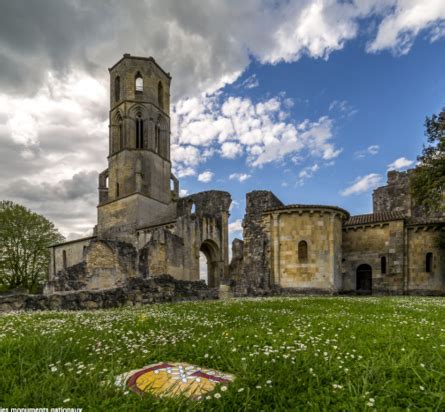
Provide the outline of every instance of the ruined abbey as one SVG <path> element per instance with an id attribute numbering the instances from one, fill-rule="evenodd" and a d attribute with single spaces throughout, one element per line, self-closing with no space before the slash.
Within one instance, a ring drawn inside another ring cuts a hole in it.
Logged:
<path id="1" fill-rule="evenodd" d="M 413 204 L 408 188 L 409 172 L 388 172 L 388 185 L 374 190 L 372 214 L 352 216 L 345 210 L 335 206 L 294 204 L 285 206 L 271 191 L 253 191 L 246 195 L 247 204 L 243 225 L 243 240 L 235 239 L 232 245 L 232 258 L 229 263 L 228 221 L 231 198 L 228 192 L 209 191 L 180 198 L 178 181 L 171 171 L 170 150 L 170 76 L 151 58 L 136 57 L 126 54 L 110 70 L 109 148 L 108 168 L 99 175 L 98 221 L 92 237 L 52 246 L 50 276 L 45 292 L 46 296 L 73 291 L 100 291 L 127 287 L 128 283 L 170 276 L 173 280 L 199 283 L 199 253 L 204 252 L 208 266 L 208 289 L 219 290 L 238 296 L 286 293 L 322 293 L 445 294 L 445 257 L 438 245 L 439 234 L 445 232 L 445 214 L 427 216 Z"/>

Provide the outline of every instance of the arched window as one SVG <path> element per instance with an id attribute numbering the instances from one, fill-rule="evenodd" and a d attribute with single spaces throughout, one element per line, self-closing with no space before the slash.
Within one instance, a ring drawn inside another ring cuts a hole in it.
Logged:
<path id="1" fill-rule="evenodd" d="M 115 96 L 115 100 L 116 102 L 120 100 L 120 78 L 118 75 L 115 79 L 114 88 Z"/>
<path id="2" fill-rule="evenodd" d="M 387 261 L 385 256 L 384 256 L 382 257 L 381 258 L 381 274 L 386 274 L 387 268 Z"/>
<path id="3" fill-rule="evenodd" d="M 120 192 L 119 183 L 116 183 L 116 197 L 119 197 L 120 196 Z"/>
<path id="4" fill-rule="evenodd" d="M 191 214 L 195 214 L 196 212 L 196 207 L 195 203 L 192 203 L 191 210 Z"/>
<path id="5" fill-rule="evenodd" d="M 135 81 L 135 90 L 138 94 L 139 93 L 143 92 L 143 79 L 140 73 L 139 72 L 136 74 Z"/>
<path id="6" fill-rule="evenodd" d="M 119 116 L 117 121 L 119 141 L 119 149 L 117 150 L 122 150 L 124 147 L 124 135 L 123 122 L 121 117 Z"/>
<path id="7" fill-rule="evenodd" d="M 136 148 L 141 150 L 144 146 L 144 137 L 143 139 L 144 131 L 144 122 L 142 118 L 140 112 L 137 116 L 136 121 Z"/>
<path id="8" fill-rule="evenodd" d="M 429 251 L 426 255 L 425 264 L 425 270 L 427 273 L 431 273 L 432 272 L 433 260 L 433 254 L 430 252 Z"/>
<path id="9" fill-rule="evenodd" d="M 304 241 L 300 241 L 298 245 L 298 257 L 299 261 L 306 261 L 308 257 L 308 247 L 307 242 L 303 240 Z"/>
<path id="10" fill-rule="evenodd" d="M 155 152 L 158 153 L 160 152 L 160 146 L 161 130 L 159 122 L 155 127 Z"/>
<path id="11" fill-rule="evenodd" d="M 63 269 L 66 269 L 67 267 L 67 255 L 65 250 L 63 250 L 62 255 L 63 265 Z"/>
<path id="12" fill-rule="evenodd" d="M 161 81 L 159 81 L 158 86 L 158 105 L 162 110 L 163 108 L 163 86 Z"/>

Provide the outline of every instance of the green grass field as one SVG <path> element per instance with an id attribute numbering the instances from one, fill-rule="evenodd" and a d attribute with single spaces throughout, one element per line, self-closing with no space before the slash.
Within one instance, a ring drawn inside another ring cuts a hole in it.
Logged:
<path id="1" fill-rule="evenodd" d="M 445 410 L 445 298 L 398 297 L 394 298 L 302 297 L 288 298 L 232 300 L 220 302 L 190 302 L 90 312 L 47 312 L 6 314 L 0 315 L 0 407 L 76 407 L 85 410 L 129 411 L 148 410 L 372 410 L 402 410 L 406 409 Z M 237 379 L 224 391 L 218 390 L 209 398 L 199 402 L 180 398 L 170 399 L 139 395 L 114 387 L 113 380 L 118 374 L 160 361 L 181 361 L 235 374 Z"/>

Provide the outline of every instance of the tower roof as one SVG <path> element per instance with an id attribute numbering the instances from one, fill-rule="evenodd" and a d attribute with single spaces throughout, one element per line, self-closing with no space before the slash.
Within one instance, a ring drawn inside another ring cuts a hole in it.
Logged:
<path id="1" fill-rule="evenodd" d="M 111 71 L 124 60 L 126 59 L 130 59 L 139 60 L 149 61 L 153 63 L 170 79 L 172 78 L 169 72 L 166 72 L 156 61 L 152 56 L 146 57 L 137 56 L 133 56 L 129 53 L 125 53 L 122 58 L 111 67 L 107 70 Z"/>

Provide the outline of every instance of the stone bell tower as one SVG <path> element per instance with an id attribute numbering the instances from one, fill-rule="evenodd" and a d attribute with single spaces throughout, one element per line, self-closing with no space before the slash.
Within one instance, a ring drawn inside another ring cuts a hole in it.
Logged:
<path id="1" fill-rule="evenodd" d="M 132 240 L 137 229 L 173 220 L 175 216 L 175 207 L 179 189 L 177 179 L 171 174 L 170 147 L 170 120 L 169 113 L 171 76 L 162 69 L 152 57 L 137 57 L 125 54 L 110 70 L 110 100 L 108 169 L 99 174 L 98 237 L 106 239 Z"/>

